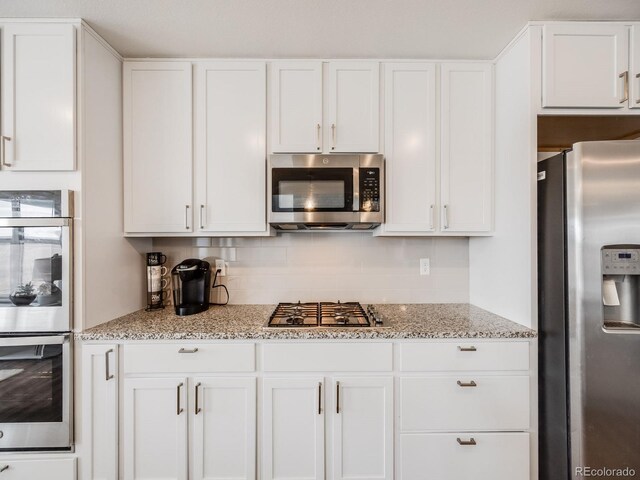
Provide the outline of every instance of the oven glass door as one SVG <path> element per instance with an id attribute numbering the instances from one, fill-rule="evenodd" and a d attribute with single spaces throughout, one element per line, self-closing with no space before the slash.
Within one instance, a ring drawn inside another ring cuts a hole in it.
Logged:
<path id="1" fill-rule="evenodd" d="M 63 448 L 70 446 L 70 400 L 69 395 L 71 382 L 69 334 L 61 335 L 30 337 L 10 336 L 0 338 L 0 429 L 3 433 L 0 439 L 0 449 Z"/>
<path id="2" fill-rule="evenodd" d="M 353 183 L 354 179 L 353 168 L 272 168 L 272 212 L 348 212 L 353 211 Z"/>
<path id="3" fill-rule="evenodd" d="M 0 332 L 70 331 L 69 304 L 69 231 L 69 226 L 8 226 L 0 227 Z"/>

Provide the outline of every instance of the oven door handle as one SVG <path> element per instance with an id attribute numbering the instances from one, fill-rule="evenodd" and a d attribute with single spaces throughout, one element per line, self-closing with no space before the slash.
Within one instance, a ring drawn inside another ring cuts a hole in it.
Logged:
<path id="1" fill-rule="evenodd" d="M 69 334 L 62 335 L 43 336 L 31 337 L 0 337 L 0 347 L 7 346 L 39 345 L 58 345 L 66 343 L 69 341 Z"/>

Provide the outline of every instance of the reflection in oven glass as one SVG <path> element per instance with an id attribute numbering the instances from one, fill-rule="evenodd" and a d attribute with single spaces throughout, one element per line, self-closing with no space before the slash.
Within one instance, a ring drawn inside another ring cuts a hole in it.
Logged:
<path id="1" fill-rule="evenodd" d="M 0 423 L 47 422 L 62 422 L 63 410 L 63 403 L 62 345 L 21 345 L 0 347 Z"/>

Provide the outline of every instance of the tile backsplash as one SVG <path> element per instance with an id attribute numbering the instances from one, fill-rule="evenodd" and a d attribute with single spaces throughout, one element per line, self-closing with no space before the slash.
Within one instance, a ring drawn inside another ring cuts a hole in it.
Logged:
<path id="1" fill-rule="evenodd" d="M 469 302 L 468 238 L 373 237 L 370 233 L 324 233 L 285 233 L 275 237 L 190 239 L 186 238 L 154 238 L 153 251 L 160 251 L 169 257 L 166 266 L 170 269 L 185 258 L 203 258 L 214 266 L 216 258 L 224 259 L 228 264 L 227 276 L 218 278 L 229 288 L 231 304 L 271 304 L 284 301 L 359 301 L 365 303 L 442 303 Z M 419 258 L 430 258 L 431 272 L 430 276 L 419 276 Z M 212 294 L 212 301 L 224 301 L 223 294 Z"/>

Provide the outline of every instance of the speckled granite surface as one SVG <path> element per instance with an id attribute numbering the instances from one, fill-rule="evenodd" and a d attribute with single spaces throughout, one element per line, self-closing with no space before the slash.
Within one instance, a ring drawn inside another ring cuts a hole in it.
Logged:
<path id="1" fill-rule="evenodd" d="M 184 317 L 176 316 L 172 308 L 152 312 L 138 311 L 76 334 L 76 339 L 88 341 L 93 340 L 151 340 L 196 339 L 210 340 L 229 339 L 408 339 L 429 338 L 531 338 L 536 336 L 536 332 L 506 319 L 469 304 L 381 304 L 376 306 L 384 321 L 384 327 L 350 328 L 268 328 L 264 327 L 275 305 L 239 305 L 213 306 L 206 312 Z"/>

